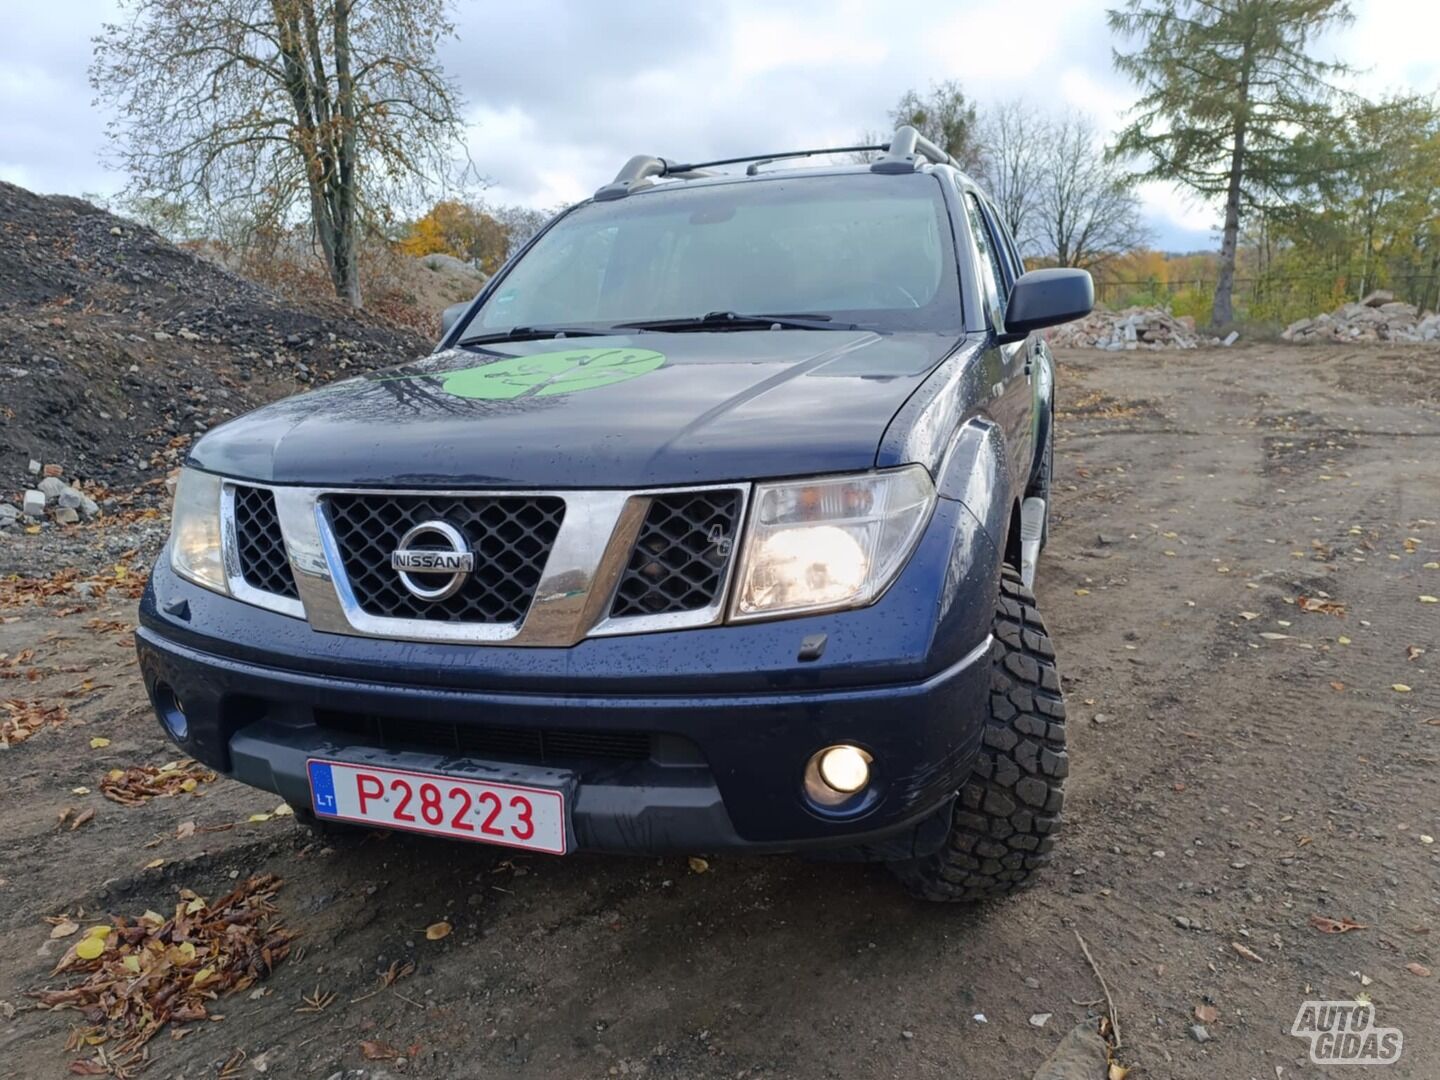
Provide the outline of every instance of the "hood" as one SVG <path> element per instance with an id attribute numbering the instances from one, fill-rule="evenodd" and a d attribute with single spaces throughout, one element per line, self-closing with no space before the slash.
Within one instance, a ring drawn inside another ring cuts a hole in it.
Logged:
<path id="1" fill-rule="evenodd" d="M 871 468 L 886 425 L 925 377 L 957 344 L 956 338 L 932 334 L 877 334 L 866 331 L 767 331 L 659 333 L 517 342 L 448 349 L 404 366 L 371 373 L 272 404 L 216 428 L 194 445 L 189 463 L 226 476 L 279 484 L 563 488 L 650 487 Z"/>

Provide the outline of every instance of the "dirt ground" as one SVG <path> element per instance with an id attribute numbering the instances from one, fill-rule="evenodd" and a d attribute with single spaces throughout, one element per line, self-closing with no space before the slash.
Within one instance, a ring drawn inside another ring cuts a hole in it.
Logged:
<path id="1" fill-rule="evenodd" d="M 547 858 L 370 833 L 323 846 L 284 816 L 251 822 L 278 800 L 224 779 L 131 808 L 100 797 L 106 770 L 173 758 L 143 700 L 130 647 L 134 573 L 158 541 L 160 525 L 139 521 L 93 557 L 107 526 L 0 539 L 0 573 L 52 574 L 72 565 L 93 585 L 32 600 L 13 583 L 0 632 L 0 699 L 65 704 L 69 716 L 0 755 L 0 1075 L 57 1078 L 97 1050 L 65 1051 L 78 1012 L 39 1010 L 27 991 L 66 983 L 49 971 L 75 938 L 50 939 L 48 917 L 96 918 L 174 910 L 181 887 L 212 898 L 255 872 L 285 879 L 275 901 L 297 947 L 258 988 L 212 1003 L 213 1017 L 151 1041 L 147 1077 L 398 1077 L 1029 1077 L 1071 1026 L 1104 1007 L 1077 932 L 1113 992 L 1130 1077 L 1286 1078 L 1322 1075 L 1290 1028 L 1302 1000 L 1370 998 L 1378 1024 L 1402 1029 L 1404 1056 L 1384 1077 L 1440 1077 L 1440 876 L 1440 678 L 1440 606 L 1420 601 L 1440 589 L 1440 349 L 1259 346 L 1187 353 L 1068 353 L 1062 360 L 1056 516 L 1037 591 L 1057 642 L 1071 708 L 1073 751 L 1066 830 L 1053 867 L 1021 898 L 972 910 L 924 906 L 906 899 L 882 868 L 773 859 L 687 859 Z M 366 1061 L 361 1041 L 395 1048 L 400 1060 Z M 1314 915 L 1363 924 L 1347 933 L 1321 933 Z M 75 830 L 55 823 L 66 808 L 95 817 Z M 397 960 L 414 971 L 376 993 Z M 423 931 L 443 919 L 454 932 L 434 942 Z M 1216 1011 L 1198 1039 L 1196 1009 Z"/>

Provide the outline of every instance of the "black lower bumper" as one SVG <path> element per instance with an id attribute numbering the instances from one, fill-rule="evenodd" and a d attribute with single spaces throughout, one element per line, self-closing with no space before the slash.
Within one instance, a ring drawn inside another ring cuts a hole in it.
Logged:
<path id="1" fill-rule="evenodd" d="M 185 734 L 166 731 L 184 751 L 243 782 L 277 793 L 298 808 L 312 804 L 305 762 L 316 757 L 425 772 L 452 772 L 523 785 L 563 777 L 572 787 L 570 833 L 574 850 L 643 853 L 830 850 L 854 858 L 902 858 L 935 850 L 948 832 L 949 809 L 977 751 L 990 680 L 988 641 L 928 680 L 906 684 L 768 693 L 640 696 L 495 692 L 336 678 L 224 657 L 176 643 L 149 626 L 136 632 L 141 670 L 158 713 L 183 702 Z M 869 796 L 848 813 L 830 812 L 807 801 L 802 782 L 805 764 L 818 749 L 840 741 L 863 746 L 875 759 Z M 465 749 L 468 734 L 541 730 L 598 737 L 615 732 L 639 734 L 653 750 L 623 759 L 587 756 L 581 747 L 537 763 L 507 753 Z M 390 737 L 371 739 L 340 721 L 377 717 Z M 443 746 L 434 732 L 451 732 L 458 745 Z M 408 727 L 417 739 L 393 738 Z"/>

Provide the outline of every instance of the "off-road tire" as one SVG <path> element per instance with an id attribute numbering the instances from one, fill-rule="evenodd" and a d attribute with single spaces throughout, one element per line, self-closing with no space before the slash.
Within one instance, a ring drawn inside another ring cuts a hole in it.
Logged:
<path id="1" fill-rule="evenodd" d="M 1063 784 L 1068 771 L 1064 704 L 1053 648 L 1030 591 L 1012 566 L 1004 566 L 992 629 L 991 690 L 980 752 L 955 804 L 951 833 L 937 854 L 888 864 L 913 896 L 930 901 L 971 902 L 1004 897 L 1028 885 L 1050 857 L 1063 805 Z"/>

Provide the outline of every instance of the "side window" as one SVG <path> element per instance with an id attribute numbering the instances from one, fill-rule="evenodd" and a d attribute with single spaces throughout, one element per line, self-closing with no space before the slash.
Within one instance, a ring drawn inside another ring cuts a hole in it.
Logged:
<path id="1" fill-rule="evenodd" d="M 1023 260 L 1019 257 L 1017 248 L 1012 235 L 995 206 L 987 202 L 985 206 L 986 215 L 991 227 L 992 235 L 996 241 L 1005 270 L 1007 283 L 1006 292 L 1025 271 Z"/>
<path id="2" fill-rule="evenodd" d="M 977 248 L 984 289 L 997 321 L 997 327 L 1003 325 L 1006 303 L 1007 285 L 999 254 L 995 246 L 988 226 L 978 200 L 973 194 L 966 194 L 965 200 L 971 228 Z"/>

